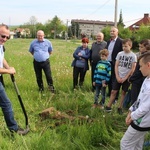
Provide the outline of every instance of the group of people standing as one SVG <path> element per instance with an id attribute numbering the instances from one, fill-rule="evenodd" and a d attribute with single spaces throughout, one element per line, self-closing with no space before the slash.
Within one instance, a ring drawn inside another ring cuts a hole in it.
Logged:
<path id="1" fill-rule="evenodd" d="M 139 44 L 139 53 L 135 54 L 132 50 L 132 43 L 131 39 L 122 39 L 118 37 L 118 28 L 112 27 L 110 31 L 110 40 L 107 42 L 104 41 L 104 37 L 103 33 L 97 33 L 97 41 L 93 43 L 91 49 L 88 48 L 88 41 L 87 37 L 82 39 L 82 46 L 78 47 L 73 54 L 74 59 L 72 64 L 73 68 L 73 87 L 75 90 L 78 85 L 78 78 L 80 74 L 79 86 L 82 86 L 86 72 L 89 68 L 87 65 L 90 59 L 91 71 L 92 90 L 95 91 L 94 103 L 93 108 L 104 108 L 106 91 L 106 87 L 108 84 L 108 91 L 109 101 L 104 110 L 108 112 L 112 111 L 111 107 L 116 98 L 117 100 L 120 88 L 121 90 L 120 102 L 117 112 L 118 110 L 119 115 L 123 113 L 122 109 L 124 100 L 126 94 L 131 84 L 131 99 L 129 111 L 128 115 L 126 119 L 126 123 L 129 127 L 121 140 L 120 146 L 121 150 L 134 150 L 138 149 L 142 150 L 143 146 L 144 138 L 145 134 L 150 130 L 150 125 L 149 121 L 150 117 L 150 71 L 150 51 L 150 39 L 142 40 Z M 100 103 L 99 101 L 99 97 L 100 91 L 102 96 Z"/>
<path id="2" fill-rule="evenodd" d="M 109 112 L 112 111 L 111 106 L 114 100 L 118 98 L 118 92 L 122 86 L 121 101 L 118 109 L 118 113 L 122 115 L 122 106 L 125 95 L 131 83 L 131 106 L 128 115 L 126 119 L 126 123 L 129 127 L 121 140 L 121 150 L 133 150 L 138 149 L 142 150 L 144 139 L 145 134 L 150 130 L 150 121 L 149 123 L 150 115 L 150 51 L 150 39 L 142 40 L 139 44 L 139 54 L 137 55 L 132 52 L 132 41 L 129 39 L 125 39 L 123 40 L 118 37 L 118 28 L 112 27 L 110 31 L 110 40 L 107 42 L 104 41 L 104 33 L 97 33 L 97 41 L 93 43 L 91 49 L 88 48 L 89 41 L 86 37 L 82 39 L 82 45 L 77 48 L 73 54 L 74 59 L 72 63 L 73 69 L 73 88 L 76 89 L 78 85 L 83 86 L 84 79 L 86 74 L 86 72 L 89 68 L 88 62 L 90 59 L 91 71 L 92 90 L 95 91 L 94 103 L 93 108 L 99 107 L 100 108 L 104 106 L 105 102 L 106 88 L 108 84 L 108 95 L 110 98 L 108 103 L 104 109 Z M 44 33 L 41 29 L 37 33 L 37 39 L 33 40 L 30 45 L 29 51 L 33 56 L 33 64 L 39 91 L 43 92 L 44 88 L 42 77 L 42 69 L 46 76 L 48 87 L 53 94 L 54 92 L 53 80 L 52 78 L 49 58 L 52 53 L 53 48 L 51 42 L 44 38 Z M 10 100 L 8 98 L 2 83 L 0 80 L 0 106 L 2 109 L 6 123 L 8 128 L 12 133 L 15 132 L 21 135 L 25 135 L 28 131 L 25 129 L 20 128 L 15 120 Z M 4 43 L 9 39 L 10 31 L 7 25 L 2 24 L 0 27 L 0 75 L 5 74 L 15 74 L 16 72 L 15 67 L 10 67 L 4 57 Z M 99 103 L 99 96 L 101 90 L 102 98 Z M 79 75 L 80 77 L 78 81 Z"/>
<path id="3" fill-rule="evenodd" d="M 104 34 L 101 32 L 98 33 L 96 37 L 96 41 L 92 43 L 91 49 L 88 48 L 88 44 L 89 42 L 88 38 L 84 37 L 82 40 L 82 45 L 77 48 L 73 54 L 74 59 L 72 64 L 73 68 L 73 89 L 76 89 L 78 85 L 78 79 L 79 81 L 79 86 L 83 86 L 84 79 L 86 72 L 89 68 L 88 62 L 90 61 L 91 70 L 91 74 L 92 92 L 96 91 L 95 95 L 95 99 L 94 106 L 92 107 L 96 107 L 98 103 L 98 99 L 101 90 L 102 98 L 100 104 L 104 105 L 105 101 L 106 89 L 107 84 L 108 86 L 108 94 L 106 95 L 110 96 L 111 94 L 113 82 L 114 82 L 116 78 L 115 71 L 115 67 L 116 57 L 119 52 L 123 51 L 122 44 L 122 39 L 118 37 L 118 30 L 116 27 L 112 27 L 110 31 L 110 39 L 108 42 L 104 41 Z M 116 99 L 118 99 L 118 93 L 115 98 Z M 99 74 L 99 77 L 96 75 Z M 102 81 L 103 79 L 103 83 L 102 85 Z"/>

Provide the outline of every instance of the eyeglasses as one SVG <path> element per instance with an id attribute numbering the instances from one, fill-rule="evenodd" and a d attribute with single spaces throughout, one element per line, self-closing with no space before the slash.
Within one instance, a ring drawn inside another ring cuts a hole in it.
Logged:
<path id="1" fill-rule="evenodd" d="M 6 38 L 7 40 L 11 38 L 9 36 L 1 35 L 0 35 L 3 39 Z"/>

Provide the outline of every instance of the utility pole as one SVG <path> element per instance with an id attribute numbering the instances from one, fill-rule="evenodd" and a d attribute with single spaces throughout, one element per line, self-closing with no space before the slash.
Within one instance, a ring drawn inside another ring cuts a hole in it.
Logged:
<path id="1" fill-rule="evenodd" d="M 118 0 L 115 0 L 115 9 L 114 22 L 114 26 L 117 27 L 117 16 L 118 12 L 117 14 L 118 8 Z"/>

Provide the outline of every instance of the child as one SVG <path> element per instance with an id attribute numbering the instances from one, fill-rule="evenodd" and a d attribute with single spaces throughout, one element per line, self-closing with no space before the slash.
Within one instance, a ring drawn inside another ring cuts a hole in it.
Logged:
<path id="1" fill-rule="evenodd" d="M 129 81 L 132 85 L 131 90 L 131 106 L 137 99 L 138 95 L 140 91 L 141 86 L 143 82 L 144 78 L 140 70 L 139 71 L 140 66 L 139 65 L 139 61 L 136 66 L 135 70 L 133 74 L 129 79 Z M 139 52 L 140 54 L 144 54 L 146 52 L 150 50 L 150 40 L 146 39 L 144 40 L 142 40 L 139 44 Z"/>
<path id="2" fill-rule="evenodd" d="M 129 39 L 126 39 L 122 41 L 123 51 L 118 53 L 116 57 L 115 70 L 116 79 L 113 84 L 113 87 L 111 93 L 110 99 L 108 105 L 106 107 L 106 111 L 110 112 L 111 110 L 111 106 L 115 98 L 117 93 L 120 89 L 121 85 L 122 87 L 121 100 L 120 104 L 118 108 L 118 113 L 120 114 L 124 113 L 122 111 L 123 101 L 126 93 L 130 85 L 130 83 L 128 81 L 129 76 L 131 76 L 135 68 L 136 62 L 137 62 L 137 58 L 135 54 L 131 51 L 132 43 L 133 42 Z"/>
<path id="3" fill-rule="evenodd" d="M 102 99 L 100 103 L 100 107 L 102 107 L 102 109 L 105 102 L 105 96 L 106 86 L 108 83 L 110 79 L 111 73 L 111 65 L 109 61 L 107 61 L 107 60 L 109 53 L 107 49 L 104 49 L 100 51 L 100 57 L 101 59 L 97 64 L 94 74 L 93 82 L 93 86 L 94 86 L 96 91 L 95 95 L 95 99 L 94 103 L 93 108 L 96 108 L 98 106 L 98 102 L 100 91 L 101 89 Z"/>
<path id="4" fill-rule="evenodd" d="M 144 77 L 145 75 L 146 77 L 142 85 L 137 101 L 129 108 L 129 112 L 126 119 L 126 124 L 129 125 L 129 126 L 122 139 L 121 140 L 121 146 L 120 144 L 121 150 L 142 150 L 143 146 L 144 138 L 145 134 L 150 130 L 150 53 L 148 52 L 140 56 L 139 60 L 140 68 L 141 71 Z"/>
<path id="5" fill-rule="evenodd" d="M 73 90 L 74 88 L 75 90 L 78 85 L 78 78 L 80 74 L 79 84 L 80 88 L 83 84 L 86 73 L 87 70 L 89 69 L 88 60 L 90 57 L 90 51 L 88 47 L 89 40 L 87 39 L 89 38 L 83 38 L 82 41 L 82 46 L 79 46 L 75 51 L 73 54 L 74 59 L 72 63 L 73 69 Z"/>

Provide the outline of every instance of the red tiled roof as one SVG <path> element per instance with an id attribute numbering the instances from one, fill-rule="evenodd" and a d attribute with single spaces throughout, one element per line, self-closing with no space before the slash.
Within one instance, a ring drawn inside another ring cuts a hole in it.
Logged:
<path id="1" fill-rule="evenodd" d="M 144 14 L 144 18 L 143 18 L 135 23 L 129 26 L 129 28 L 130 30 L 139 29 L 140 25 L 144 24 L 145 25 L 146 25 L 150 24 L 150 19 L 149 14 Z"/>

